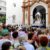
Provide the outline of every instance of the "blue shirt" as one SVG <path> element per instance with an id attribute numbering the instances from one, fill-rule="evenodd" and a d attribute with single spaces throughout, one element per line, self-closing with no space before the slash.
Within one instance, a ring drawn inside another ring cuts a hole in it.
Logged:
<path id="1" fill-rule="evenodd" d="M 34 48 L 30 43 L 26 42 L 23 43 L 25 48 L 27 49 L 25 50 L 34 50 Z"/>

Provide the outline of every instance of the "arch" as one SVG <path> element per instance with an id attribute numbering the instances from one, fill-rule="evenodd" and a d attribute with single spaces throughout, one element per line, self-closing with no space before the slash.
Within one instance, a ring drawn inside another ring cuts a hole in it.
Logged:
<path id="1" fill-rule="evenodd" d="M 34 10 L 33 10 L 33 18 L 35 18 L 35 13 L 39 12 L 40 11 L 40 13 L 42 13 L 42 16 L 45 13 L 46 14 L 46 9 L 42 5 L 39 5 L 37 7 L 34 8 Z M 44 10 L 42 11 L 42 10 Z M 43 13 L 43 12 L 45 12 Z"/>
<path id="2" fill-rule="evenodd" d="M 33 23 L 35 23 L 37 19 L 38 18 L 42 19 L 41 20 L 41 22 L 40 23 L 43 24 L 43 27 L 46 27 L 46 10 L 43 6 L 39 5 L 36 7 L 35 8 L 33 11 Z M 38 15 L 39 17 L 36 16 Z M 39 25 L 41 24 L 37 24 Z"/>
<path id="3" fill-rule="evenodd" d="M 39 3 L 37 2 L 34 4 L 33 5 L 30 9 L 30 20 L 34 20 L 32 19 L 33 15 L 33 10 L 38 6 L 43 6 L 41 7 L 45 8 L 46 12 L 46 27 L 48 27 L 48 17 L 47 19 L 48 15 L 48 5 L 45 3 L 40 1 Z M 32 24 L 33 24 L 33 21 L 29 22 Z"/>

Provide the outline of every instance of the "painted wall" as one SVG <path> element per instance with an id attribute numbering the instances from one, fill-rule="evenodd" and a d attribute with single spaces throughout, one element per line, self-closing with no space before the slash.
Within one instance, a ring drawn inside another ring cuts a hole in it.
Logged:
<path id="1" fill-rule="evenodd" d="M 6 24 L 11 24 L 12 26 L 13 22 L 13 15 L 17 16 L 15 18 L 15 23 L 13 24 L 22 24 L 22 6 L 21 8 L 22 4 L 22 0 L 6 0 Z M 16 7 L 14 7 L 14 2 L 16 5 Z"/>

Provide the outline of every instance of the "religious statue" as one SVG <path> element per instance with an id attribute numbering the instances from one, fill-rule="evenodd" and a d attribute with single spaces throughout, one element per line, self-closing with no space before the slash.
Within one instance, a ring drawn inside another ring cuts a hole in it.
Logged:
<path id="1" fill-rule="evenodd" d="M 35 15 L 35 20 L 34 25 L 37 26 L 41 26 L 42 25 L 41 20 L 41 16 L 40 12 L 37 12 Z"/>

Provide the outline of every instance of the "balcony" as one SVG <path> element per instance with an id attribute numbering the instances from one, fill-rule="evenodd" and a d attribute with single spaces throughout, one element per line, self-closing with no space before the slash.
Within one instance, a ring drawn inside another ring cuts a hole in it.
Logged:
<path id="1" fill-rule="evenodd" d="M 1 7 L 0 8 L 0 14 L 6 14 L 6 12 L 5 8 Z"/>
<path id="2" fill-rule="evenodd" d="M 2 2 L 6 2 L 6 0 L 0 0 Z"/>
<path id="3" fill-rule="evenodd" d="M 4 14 L 5 16 L 6 12 L 0 12 L 0 14 Z"/>
<path id="4" fill-rule="evenodd" d="M 6 7 L 4 4 L 0 4 L 0 8 L 1 7 L 7 8 Z"/>

